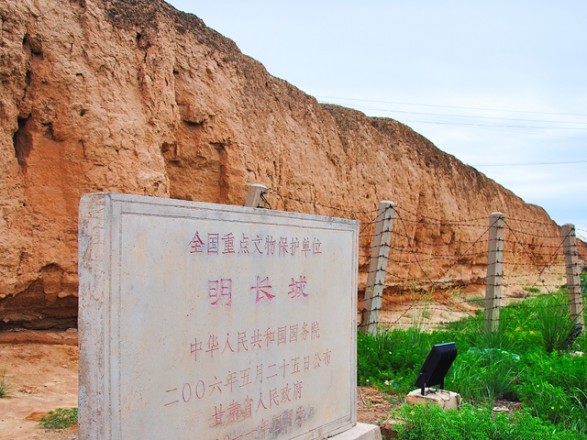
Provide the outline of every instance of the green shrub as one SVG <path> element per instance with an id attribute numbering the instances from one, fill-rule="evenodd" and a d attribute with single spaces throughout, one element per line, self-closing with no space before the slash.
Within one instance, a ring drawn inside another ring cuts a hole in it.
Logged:
<path id="1" fill-rule="evenodd" d="M 531 402 L 530 410 L 533 414 L 549 420 L 557 425 L 563 423 L 568 416 L 569 399 L 562 388 L 545 382 L 541 382 L 534 384 L 524 384 L 519 387 L 519 392 L 524 401 Z"/>
<path id="2" fill-rule="evenodd" d="M 567 354 L 561 354 L 554 352 L 549 354 L 537 352 L 527 356 L 525 360 L 526 367 L 521 376 L 520 385 L 516 387 L 521 400 L 533 414 L 551 422 L 587 435 L 587 359 L 583 357 L 574 357 Z"/>
<path id="3" fill-rule="evenodd" d="M 573 348 L 584 353 L 587 353 L 587 329 L 583 329 L 583 331 L 580 336 L 576 340 L 574 345 Z M 587 311 L 587 304 L 585 304 L 585 308 Z"/>
<path id="4" fill-rule="evenodd" d="M 534 308 L 535 310 L 535 318 L 538 325 L 538 329 L 542 335 L 544 347 L 547 352 L 551 352 L 555 350 L 564 350 L 568 348 L 566 342 L 567 337 L 573 328 L 574 324 L 569 317 L 569 312 L 568 299 L 559 294 L 548 294 L 540 297 L 536 299 Z"/>
<path id="5" fill-rule="evenodd" d="M 431 346 L 431 335 L 416 329 L 411 329 L 407 331 L 394 330 L 390 331 L 382 331 L 375 335 L 358 333 L 357 366 L 358 381 L 359 385 L 374 385 L 386 390 L 401 393 L 409 392 L 413 387 L 413 383 L 416 378 L 414 371 L 419 368 Z"/>
<path id="6" fill-rule="evenodd" d="M 515 390 L 515 385 L 519 380 L 519 375 L 521 366 L 518 355 L 496 348 L 481 349 L 471 348 L 470 350 L 459 355 L 451 368 L 448 379 L 449 388 L 460 393 L 465 400 L 479 403 L 483 402 L 492 403 L 497 399 L 518 400 Z"/>
<path id="7" fill-rule="evenodd" d="M 484 440 L 525 440 L 538 439 L 567 440 L 585 438 L 581 435 L 573 432 L 558 429 L 550 423 L 533 416 L 525 410 L 517 411 L 512 414 L 494 413 L 488 408 L 479 408 L 465 403 L 458 411 L 454 410 L 443 411 L 438 405 L 431 405 L 403 406 L 394 412 L 393 417 L 402 420 L 405 424 L 396 426 L 397 438 L 404 440 L 446 440 L 461 439 Z"/>
<path id="8" fill-rule="evenodd" d="M 66 409 L 62 408 L 58 408 L 50 412 L 45 416 L 40 419 L 40 423 L 44 428 L 51 429 L 65 429 L 72 425 L 73 423 L 77 422 L 77 408 L 72 408 Z"/>

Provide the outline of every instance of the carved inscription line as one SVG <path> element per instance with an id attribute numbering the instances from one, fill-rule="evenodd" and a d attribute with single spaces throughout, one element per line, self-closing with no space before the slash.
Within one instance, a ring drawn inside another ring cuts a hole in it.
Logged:
<path id="1" fill-rule="evenodd" d="M 300 242 L 299 237 L 287 236 L 282 236 L 275 238 L 270 235 L 263 236 L 262 234 L 247 235 L 243 233 L 238 236 L 231 232 L 225 234 L 221 234 L 217 232 L 204 232 L 196 231 L 189 242 L 188 246 L 190 254 L 209 255 L 239 255 L 243 256 L 252 255 L 279 256 L 292 256 L 301 255 L 305 257 L 313 256 L 322 254 L 322 243 L 317 237 L 303 237 Z"/>
<path id="2" fill-rule="evenodd" d="M 226 338 L 220 337 L 214 333 L 208 333 L 207 337 L 202 338 L 195 337 L 193 342 L 190 345 L 190 356 L 193 355 L 194 361 L 198 362 L 198 353 L 203 351 L 213 358 L 215 352 L 222 353 L 235 353 L 259 350 L 269 350 L 274 347 L 287 344 L 300 343 L 320 339 L 320 324 L 317 320 L 310 323 L 305 322 L 275 327 L 267 327 L 264 331 L 258 328 L 234 332 L 226 332 Z"/>
<path id="3" fill-rule="evenodd" d="M 242 433 L 232 433 L 224 435 L 223 440 L 263 440 L 269 438 L 275 438 L 279 435 L 292 432 L 293 428 L 300 428 L 304 425 L 306 421 L 312 418 L 314 414 L 314 407 L 305 407 L 300 405 L 291 409 L 287 409 L 280 413 L 273 415 L 270 420 L 262 419 L 258 426 L 249 431 Z"/>
<path id="4" fill-rule="evenodd" d="M 248 388 L 253 385 L 270 384 L 275 380 L 286 379 L 292 377 L 296 380 L 294 387 L 294 396 L 301 396 L 301 390 L 304 380 L 298 379 L 304 375 L 320 369 L 330 367 L 333 352 L 329 348 L 323 351 L 317 351 L 289 358 L 284 358 L 279 362 L 257 364 L 255 368 L 249 367 L 239 370 L 228 370 L 225 375 L 219 378 L 215 375 L 207 380 L 199 378 L 193 381 L 185 381 L 181 387 L 175 387 L 165 390 L 166 401 L 162 406 L 169 406 L 180 402 L 187 403 L 193 400 L 201 401 L 208 398 L 221 397 L 225 393 L 230 394 L 237 389 Z M 291 390 L 287 384 L 282 390 L 281 394 L 284 400 L 290 401 Z M 272 396 L 270 401 L 280 405 Z M 266 407 L 260 403 L 257 408 L 261 406 Z"/>
<path id="5" fill-rule="evenodd" d="M 233 293 L 235 293 L 233 286 L 233 278 L 219 278 L 208 280 L 208 301 L 213 308 L 222 305 L 228 308 L 232 306 Z M 276 298 L 277 292 L 274 291 L 269 276 L 256 275 L 255 279 L 252 283 L 248 290 L 254 293 L 254 298 L 255 304 L 265 301 L 271 302 Z M 308 280 L 306 275 L 290 276 L 290 281 L 287 287 L 287 294 L 291 299 L 302 299 L 307 298 L 311 295 L 307 289 Z M 282 291 L 286 290 L 282 286 L 282 289 L 275 289 Z"/>

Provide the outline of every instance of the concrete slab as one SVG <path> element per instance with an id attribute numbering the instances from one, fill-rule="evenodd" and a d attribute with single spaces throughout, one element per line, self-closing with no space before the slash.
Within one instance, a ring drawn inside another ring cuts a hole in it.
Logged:
<path id="1" fill-rule="evenodd" d="M 406 402 L 411 405 L 422 404 L 435 404 L 446 410 L 447 409 L 457 409 L 461 403 L 462 399 L 459 394 L 451 391 L 426 388 L 425 391 L 425 395 L 421 395 L 421 389 L 412 390 L 406 397 Z"/>
<path id="2" fill-rule="evenodd" d="M 79 417 L 80 439 L 135 439 L 142 438 L 186 440 L 196 438 L 229 440 L 326 438 L 352 428 L 356 422 L 356 297 L 358 241 L 358 225 L 356 221 L 249 208 L 115 194 L 84 195 L 80 204 L 79 241 L 80 307 L 79 317 L 80 367 Z"/>
<path id="3" fill-rule="evenodd" d="M 382 440 L 381 432 L 379 427 L 375 425 L 360 423 L 358 423 L 355 427 L 340 434 L 331 437 L 332 440 Z"/>

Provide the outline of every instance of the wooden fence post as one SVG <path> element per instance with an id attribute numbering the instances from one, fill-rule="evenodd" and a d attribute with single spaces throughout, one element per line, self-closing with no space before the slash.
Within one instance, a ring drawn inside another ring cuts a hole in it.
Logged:
<path id="1" fill-rule="evenodd" d="M 487 279 L 486 286 L 485 309 L 485 332 L 491 332 L 499 330 L 499 319 L 502 291 L 502 278 L 503 274 L 502 269 L 504 250 L 504 215 L 499 212 L 493 212 L 490 217 L 489 230 L 488 253 Z"/>
<path id="2" fill-rule="evenodd" d="M 366 331 L 371 334 L 376 334 L 379 320 L 379 314 L 382 304 L 382 297 L 388 263 L 388 259 L 391 243 L 392 231 L 396 208 L 394 203 L 389 201 L 381 201 L 377 213 L 375 228 L 372 244 L 369 269 L 364 300 L 365 311 L 362 317 L 361 326 L 361 330 Z"/>
<path id="3" fill-rule="evenodd" d="M 269 188 L 261 184 L 249 184 L 245 206 L 249 207 L 260 208 L 264 208 L 266 203 L 265 200 L 265 196 Z"/>
<path id="4" fill-rule="evenodd" d="M 584 326 L 584 321 L 582 295 L 580 280 L 580 270 L 576 243 L 575 226 L 572 224 L 566 224 L 562 226 L 562 231 L 564 239 L 564 251 L 566 267 L 566 275 L 569 299 L 570 313 L 571 320 L 582 327 Z"/>

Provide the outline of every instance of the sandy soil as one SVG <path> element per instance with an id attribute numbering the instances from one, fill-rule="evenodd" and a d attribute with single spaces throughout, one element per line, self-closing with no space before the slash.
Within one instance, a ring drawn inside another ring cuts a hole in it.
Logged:
<path id="1" fill-rule="evenodd" d="M 37 421 L 51 410 L 58 408 L 69 408 L 77 406 L 78 377 L 78 360 L 77 331 L 69 330 L 65 332 L 35 332 L 31 331 L 11 332 L 0 332 L 0 378 L 4 377 L 10 388 L 10 397 L 0 399 L 0 440 L 77 440 L 77 426 L 64 430 L 51 430 L 42 428 Z M 377 390 L 370 388 L 358 388 L 357 393 L 358 420 L 367 423 L 380 423 L 386 419 L 391 406 Z"/>
<path id="2" fill-rule="evenodd" d="M 72 330 L 65 332 L 0 332 L 0 374 L 9 386 L 9 397 L 0 399 L 0 440 L 34 440 L 38 439 L 71 440 L 77 437 L 76 426 L 66 430 L 47 430 L 41 427 L 38 420 L 52 410 L 59 408 L 69 408 L 77 406 L 78 377 L 77 372 L 78 361 L 77 332 Z"/>

